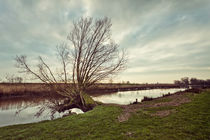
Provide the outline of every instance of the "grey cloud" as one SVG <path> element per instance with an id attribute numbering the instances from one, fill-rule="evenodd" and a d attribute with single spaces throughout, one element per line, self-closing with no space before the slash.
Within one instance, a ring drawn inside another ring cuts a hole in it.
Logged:
<path id="1" fill-rule="evenodd" d="M 127 70 L 121 76 L 127 74 L 126 78 L 135 79 L 135 74 L 150 74 L 154 75 L 163 74 L 175 74 L 181 71 L 190 73 L 199 76 L 202 71 L 206 77 L 207 71 L 210 66 L 209 60 L 210 44 L 209 38 L 210 22 L 210 2 L 207 0 L 194 0 L 190 1 L 172 0 L 112 0 L 64 0 L 60 1 L 54 0 L 37 1 L 19 0 L 15 1 L 9 0 L 0 2 L 0 30 L 1 34 L 0 43 L 0 59 L 8 63 L 8 69 L 12 69 L 12 56 L 18 54 L 25 53 L 34 57 L 38 55 L 52 56 L 55 52 L 54 51 L 55 46 L 65 40 L 71 25 L 72 20 L 75 20 L 82 16 L 102 17 L 107 16 L 112 19 L 113 26 L 112 28 L 114 40 L 123 48 L 127 49 L 130 58 Z M 0 67 L 4 66 L 0 63 Z M 137 71 L 132 73 L 131 71 Z"/>

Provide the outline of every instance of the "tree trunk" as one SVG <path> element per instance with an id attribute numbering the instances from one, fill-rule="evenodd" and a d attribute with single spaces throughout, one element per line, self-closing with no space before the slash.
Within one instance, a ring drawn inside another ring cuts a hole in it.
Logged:
<path id="1" fill-rule="evenodd" d="M 78 108 L 85 112 L 90 110 L 94 108 L 96 105 L 95 101 L 88 95 L 84 93 L 80 93 L 80 95 L 73 99 L 74 100 L 68 99 L 65 101 L 64 100 L 64 104 L 60 105 L 58 108 L 58 112 L 63 112 L 70 109 L 74 108 Z"/>

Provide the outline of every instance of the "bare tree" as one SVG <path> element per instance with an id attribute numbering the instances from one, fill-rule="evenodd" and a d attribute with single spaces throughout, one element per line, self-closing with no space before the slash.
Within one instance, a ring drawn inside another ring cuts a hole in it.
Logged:
<path id="1" fill-rule="evenodd" d="M 27 61 L 26 56 L 16 56 L 17 67 L 21 69 L 23 73 L 24 72 L 32 75 L 37 78 L 44 83 L 48 84 L 59 94 L 66 97 L 69 100 L 59 109 L 63 111 L 72 107 L 77 107 L 85 111 L 90 109 L 93 107 L 86 101 L 91 99 L 86 93 L 87 89 L 96 83 L 107 78 L 112 75 L 116 74 L 121 71 L 124 67 L 126 62 L 125 56 L 123 52 L 119 52 L 118 46 L 111 38 L 111 21 L 109 18 L 105 18 L 93 20 L 92 18 L 82 18 L 78 21 L 73 23 L 73 28 L 70 32 L 66 39 L 70 41 L 70 45 L 64 43 L 57 47 L 58 57 L 62 65 L 61 72 L 57 73 L 53 73 L 53 71 L 45 62 L 42 57 L 39 57 L 39 63 L 35 69 L 29 66 Z M 62 86 L 57 83 L 63 83 Z"/>
<path id="2" fill-rule="evenodd" d="M 5 78 L 6 80 L 6 82 L 11 83 L 22 83 L 23 82 L 23 78 L 19 76 L 15 76 L 14 74 L 10 75 L 11 74 L 6 74 Z"/>

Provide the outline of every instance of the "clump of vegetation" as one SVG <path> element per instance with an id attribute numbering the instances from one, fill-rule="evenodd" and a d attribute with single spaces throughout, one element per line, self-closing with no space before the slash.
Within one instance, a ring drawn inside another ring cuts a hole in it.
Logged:
<path id="1" fill-rule="evenodd" d="M 167 94 L 163 94 L 162 98 L 163 97 L 170 96 L 171 94 L 169 91 Z"/>
<path id="2" fill-rule="evenodd" d="M 181 78 L 181 80 L 175 80 L 174 83 L 175 85 L 179 85 L 181 87 L 190 88 L 188 87 L 195 88 L 210 88 L 210 79 L 203 80 L 201 79 L 193 78 L 189 79 L 188 77 L 185 77 Z"/>
<path id="3" fill-rule="evenodd" d="M 142 102 L 146 101 L 150 101 L 154 99 L 155 98 L 144 96 L 144 99 L 143 97 Z"/>
<path id="4" fill-rule="evenodd" d="M 201 93 L 202 89 L 200 88 L 194 88 L 190 89 L 185 90 L 188 92 L 197 93 Z"/>

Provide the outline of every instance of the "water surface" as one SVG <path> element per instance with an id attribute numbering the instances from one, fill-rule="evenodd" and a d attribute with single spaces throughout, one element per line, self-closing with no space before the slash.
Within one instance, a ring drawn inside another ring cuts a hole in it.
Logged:
<path id="1" fill-rule="evenodd" d="M 83 113 L 80 109 L 77 109 L 75 108 L 71 110 L 64 112 L 61 113 L 55 112 L 54 116 L 52 118 L 52 111 L 53 111 L 48 104 L 50 104 L 49 100 L 51 99 L 47 98 L 43 98 L 31 97 L 33 98 L 26 97 L 22 97 L 16 98 L 18 97 L 14 98 L 6 99 L 1 99 L 0 102 L 0 127 L 3 126 L 18 124 L 23 124 L 27 123 L 38 122 L 44 120 L 49 120 L 62 117 L 64 115 L 69 113 L 69 111 L 74 112 L 78 114 Z M 37 116 L 37 113 L 41 110 L 39 109 L 44 109 L 44 110 L 41 115 L 40 114 L 38 118 Z"/>
<path id="2" fill-rule="evenodd" d="M 0 127 L 3 126 L 18 124 L 23 124 L 27 123 L 38 122 L 44 120 L 51 120 L 52 118 L 51 114 L 52 110 L 49 105 L 50 105 L 49 98 L 44 97 L 18 97 L 20 98 L 15 97 L 17 98 L 0 99 Z M 174 92 L 185 90 L 183 89 L 152 89 L 154 90 L 149 90 L 129 91 L 119 92 L 105 95 L 101 95 L 93 98 L 95 101 L 99 101 L 105 103 L 125 104 L 129 104 L 133 102 L 137 99 L 138 99 L 139 103 L 144 97 L 144 96 L 156 98 L 168 93 L 176 93 Z M 59 118 L 66 114 L 68 114 L 69 111 L 68 111 L 61 113 L 55 112 L 54 117 L 55 118 Z M 46 107 L 45 108 L 42 114 L 38 117 L 36 117 L 37 112 L 44 107 Z M 83 113 L 83 112 L 79 109 L 72 109 L 71 111 L 78 113 L 76 114 Z M 58 101 L 61 99 L 57 99 Z M 19 111 L 19 113 L 15 112 Z M 47 103 L 48 107 L 46 105 Z"/>
<path id="3" fill-rule="evenodd" d="M 111 103 L 124 105 L 132 103 L 137 99 L 139 103 L 145 97 L 143 96 L 155 98 L 160 97 L 166 94 L 170 93 L 172 94 L 176 92 L 185 90 L 186 89 L 181 89 L 175 88 L 173 89 L 156 89 L 146 90 L 130 91 L 126 91 L 118 92 L 111 94 L 103 95 L 95 97 L 92 98 L 96 101 L 99 101 L 103 103 Z"/>

